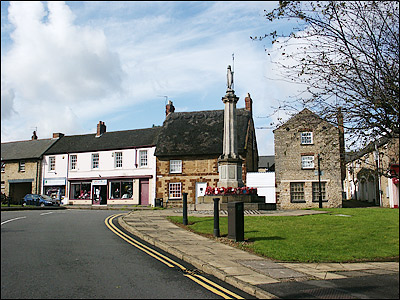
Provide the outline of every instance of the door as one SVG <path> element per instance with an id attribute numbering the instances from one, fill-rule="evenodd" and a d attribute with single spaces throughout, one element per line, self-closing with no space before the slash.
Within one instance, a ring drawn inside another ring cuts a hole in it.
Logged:
<path id="1" fill-rule="evenodd" d="M 196 182 L 196 204 L 198 204 L 198 197 L 200 196 L 204 196 L 205 194 L 205 192 L 207 187 L 207 183 L 200 182 Z"/>
<path id="2" fill-rule="evenodd" d="M 149 180 L 147 179 L 141 179 L 140 182 L 140 205 L 145 205 L 145 206 L 149 205 Z"/>
<path id="3" fill-rule="evenodd" d="M 92 204 L 95 205 L 103 205 L 107 204 L 107 186 L 105 185 L 94 185 L 93 187 L 93 191 L 92 196 L 93 194 L 93 200 Z"/>

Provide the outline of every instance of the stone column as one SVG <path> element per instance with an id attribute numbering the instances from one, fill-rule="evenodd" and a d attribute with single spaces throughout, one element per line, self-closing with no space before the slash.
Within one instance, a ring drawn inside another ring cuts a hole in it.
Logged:
<path id="1" fill-rule="evenodd" d="M 237 142 L 237 127 L 236 104 L 239 99 L 231 88 L 233 79 L 233 75 L 229 83 L 230 66 L 228 66 L 228 87 L 226 95 L 221 99 L 225 105 L 224 112 L 224 125 L 223 148 L 223 154 L 218 158 L 219 168 L 219 178 L 218 187 L 232 187 L 234 188 L 243 186 L 242 175 L 242 161 L 239 156 Z"/>

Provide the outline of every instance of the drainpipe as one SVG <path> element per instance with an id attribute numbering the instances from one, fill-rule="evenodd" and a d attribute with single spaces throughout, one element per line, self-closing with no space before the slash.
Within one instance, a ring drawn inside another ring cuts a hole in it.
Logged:
<path id="1" fill-rule="evenodd" d="M 375 143 L 375 154 L 376 170 L 376 174 L 378 185 L 377 189 L 378 188 L 376 192 L 377 192 L 377 199 L 379 199 L 379 206 L 382 207 L 381 187 L 381 183 L 379 171 L 380 161 L 379 153 L 377 145 Z"/>
<path id="2" fill-rule="evenodd" d="M 39 193 L 38 192 L 38 181 L 40 180 L 39 171 L 39 159 L 37 162 L 36 177 L 36 189 L 35 187 L 36 191 L 36 194 L 41 194 Z"/>

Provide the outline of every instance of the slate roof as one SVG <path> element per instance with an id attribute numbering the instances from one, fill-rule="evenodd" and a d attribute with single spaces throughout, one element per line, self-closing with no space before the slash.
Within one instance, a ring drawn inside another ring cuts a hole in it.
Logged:
<path id="1" fill-rule="evenodd" d="M 48 148 L 58 141 L 57 139 L 39 139 L 37 140 L 33 140 L 21 141 L 13 142 L 1 143 L 1 161 L 14 160 L 35 159 L 39 159 Z"/>
<path id="2" fill-rule="evenodd" d="M 71 153 L 86 152 L 112 150 L 125 149 L 138 147 L 155 146 L 157 137 L 161 127 L 155 127 L 151 128 L 111 132 L 106 132 L 97 138 L 95 133 L 82 135 L 63 136 L 57 144 L 56 144 L 45 153 L 46 155 L 66 153 Z"/>
<path id="3" fill-rule="evenodd" d="M 158 140 L 155 155 L 159 157 L 165 156 L 221 155 L 223 150 L 223 142 L 224 110 L 213 110 L 211 111 L 183 112 L 174 112 L 168 115 L 162 126 Z M 245 141 L 249 122 L 251 118 L 251 113 L 243 108 L 237 110 L 237 122 L 238 150 L 239 154 L 244 154 Z"/>
<path id="4" fill-rule="evenodd" d="M 259 156 L 259 160 L 258 167 L 261 168 L 267 168 L 269 162 L 269 167 L 272 167 L 275 163 L 275 156 L 273 155 L 269 156 Z"/>
<path id="5" fill-rule="evenodd" d="M 355 160 L 359 159 L 365 155 L 366 154 L 375 151 L 375 143 L 378 148 L 384 145 L 390 141 L 391 140 L 387 136 L 383 136 L 379 138 L 374 142 L 370 142 L 368 145 L 361 149 L 357 151 L 346 152 L 345 155 L 345 162 L 348 163 Z M 399 138 L 399 134 L 394 134 L 394 138 Z"/>

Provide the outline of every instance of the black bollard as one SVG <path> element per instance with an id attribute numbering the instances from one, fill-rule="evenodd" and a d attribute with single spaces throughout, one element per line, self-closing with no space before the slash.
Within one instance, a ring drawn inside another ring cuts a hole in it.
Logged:
<path id="1" fill-rule="evenodd" d="M 183 197 L 183 225 L 188 225 L 187 208 L 187 197 L 188 193 L 182 193 Z"/>
<path id="2" fill-rule="evenodd" d="M 228 202 L 228 238 L 231 239 L 235 240 L 236 242 L 243 241 L 244 241 L 244 203 L 242 202 Z"/>
<path id="3" fill-rule="evenodd" d="M 213 198 L 214 204 L 214 236 L 216 237 L 220 237 L 219 220 L 219 198 Z"/>

